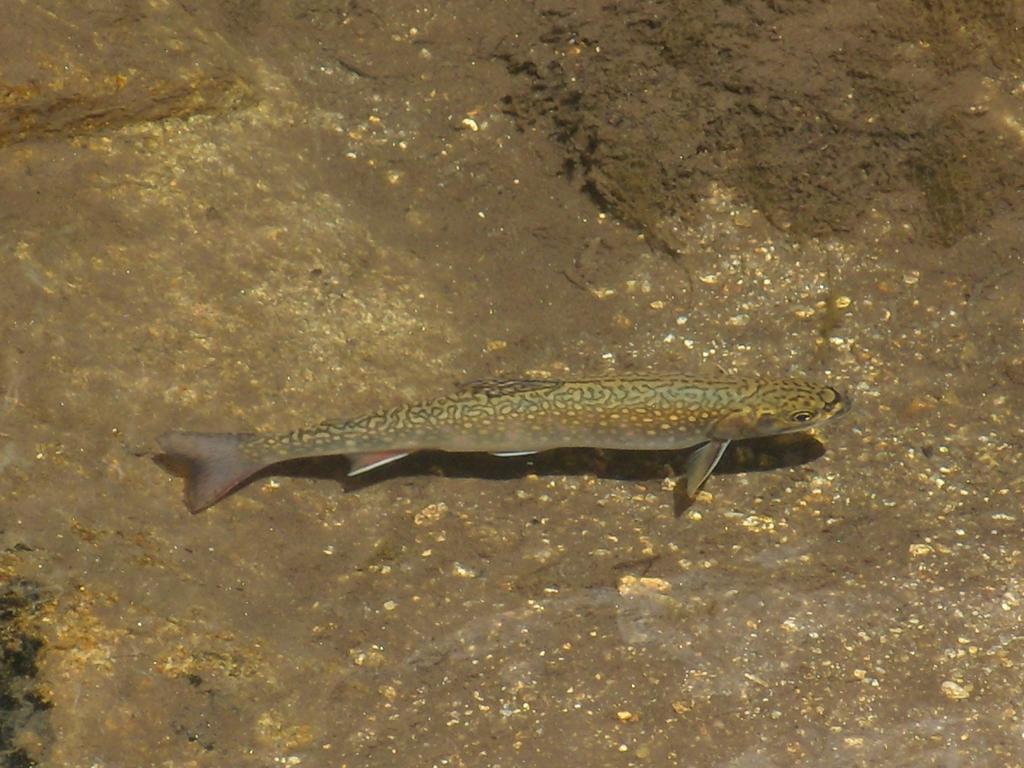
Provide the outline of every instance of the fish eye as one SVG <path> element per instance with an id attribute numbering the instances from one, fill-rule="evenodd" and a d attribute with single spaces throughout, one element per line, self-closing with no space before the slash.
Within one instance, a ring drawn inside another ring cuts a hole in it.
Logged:
<path id="1" fill-rule="evenodd" d="M 790 419 L 793 421 L 802 423 L 811 420 L 814 416 L 813 412 L 805 410 L 799 410 L 790 415 Z"/>

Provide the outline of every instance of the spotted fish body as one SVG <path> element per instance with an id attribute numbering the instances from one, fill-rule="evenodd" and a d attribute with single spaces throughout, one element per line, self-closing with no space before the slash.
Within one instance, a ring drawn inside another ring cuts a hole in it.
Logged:
<path id="1" fill-rule="evenodd" d="M 687 490 L 692 496 L 713 469 L 731 440 L 787 433 L 811 428 L 846 411 L 849 402 L 835 389 L 805 380 L 727 377 L 631 375 L 605 379 L 559 380 L 493 380 L 473 383 L 449 396 L 384 410 L 351 420 L 327 421 L 280 435 L 170 432 L 157 439 L 165 454 L 191 466 L 186 481 L 186 500 L 192 512 L 210 506 L 254 473 L 283 460 L 341 454 L 350 458 L 352 475 L 425 449 L 517 455 L 564 447 L 585 447 L 644 450 L 682 449 L 700 445 L 687 466 Z"/>

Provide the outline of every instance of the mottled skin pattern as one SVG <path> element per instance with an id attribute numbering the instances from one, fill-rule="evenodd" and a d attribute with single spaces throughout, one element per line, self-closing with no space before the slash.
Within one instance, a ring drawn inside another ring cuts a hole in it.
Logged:
<path id="1" fill-rule="evenodd" d="M 330 421 L 284 434 L 170 432 L 157 439 L 166 457 L 187 466 L 186 501 L 192 512 L 210 506 L 256 472 L 286 459 L 345 454 L 351 462 L 350 475 L 362 472 L 422 449 L 523 454 L 566 446 L 620 449 L 680 449 L 700 445 L 688 461 L 686 491 L 692 496 L 711 473 L 731 440 L 779 434 L 811 428 L 846 411 L 849 403 L 833 388 L 799 379 L 635 375 L 570 381 L 544 380 L 502 380 L 474 382 L 451 396 L 381 411 L 347 421 Z"/>
<path id="2" fill-rule="evenodd" d="M 241 448 L 250 456 L 259 459 L 423 449 L 497 452 L 536 451 L 562 447 L 596 447 L 620 449 L 682 449 L 712 439 L 738 439 L 808 429 L 844 410 L 844 400 L 835 389 L 803 380 L 684 376 L 670 377 L 638 376 L 568 381 L 546 380 L 477 381 L 454 395 L 381 411 L 348 421 L 330 421 L 281 435 L 245 438 Z"/>

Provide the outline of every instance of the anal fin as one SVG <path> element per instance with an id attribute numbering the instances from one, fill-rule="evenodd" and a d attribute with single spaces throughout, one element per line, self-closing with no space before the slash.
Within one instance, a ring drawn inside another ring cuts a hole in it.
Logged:
<path id="1" fill-rule="evenodd" d="M 356 453 L 346 454 L 350 462 L 349 476 L 358 475 L 384 465 L 405 457 L 409 455 L 409 451 L 382 451 L 384 452 L 362 453 Z"/>

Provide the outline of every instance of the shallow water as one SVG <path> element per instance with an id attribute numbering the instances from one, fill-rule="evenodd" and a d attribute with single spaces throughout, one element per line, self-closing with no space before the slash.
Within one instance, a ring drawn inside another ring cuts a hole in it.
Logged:
<path id="1" fill-rule="evenodd" d="M 22 765 L 509 765 L 686 763 L 705 766 L 1004 765 L 1024 762 L 1020 708 L 1024 338 L 1020 307 L 1024 116 L 1018 18 L 968 2 L 942 12 L 907 3 L 878 16 L 868 5 L 695 4 L 684 19 L 667 3 L 578 7 L 453 2 L 445 5 L 263 4 L 17 6 L 0 36 L 0 204 L 5 342 L 0 363 L 0 603 L 10 709 L 0 748 Z M 671 479 L 685 458 L 571 451 L 520 459 L 423 455 L 350 483 L 340 460 L 257 481 L 200 516 L 186 514 L 179 481 L 148 459 L 154 436 L 169 429 L 276 430 L 444 392 L 457 382 L 493 376 L 720 369 L 735 373 L 813 375 L 853 394 L 856 410 L 809 445 L 737 446 L 696 505 L 676 510 Z"/>

